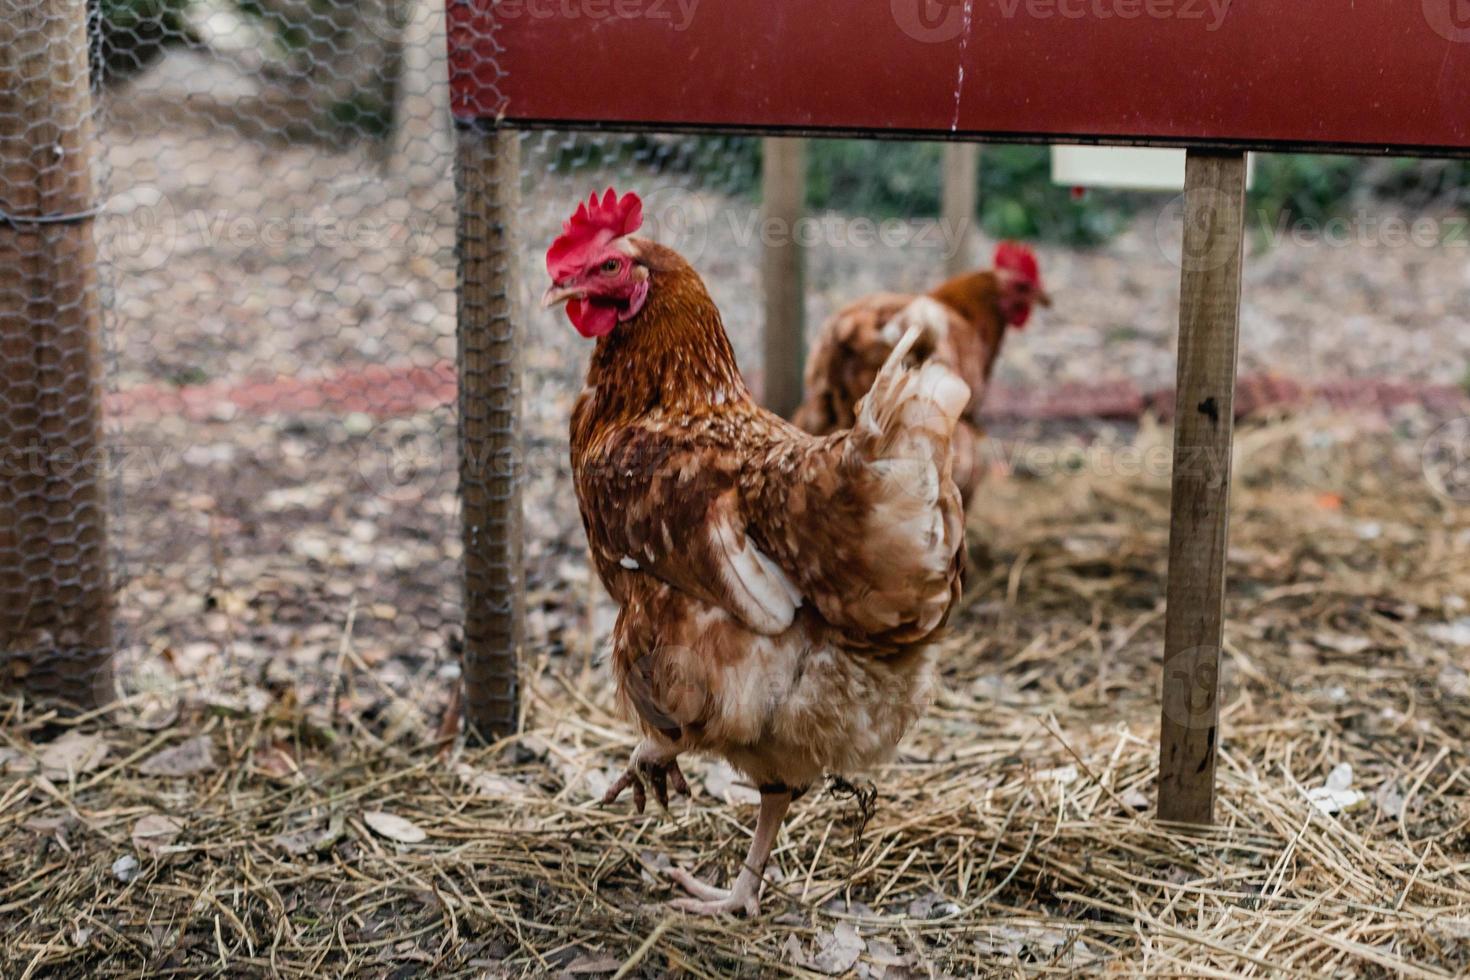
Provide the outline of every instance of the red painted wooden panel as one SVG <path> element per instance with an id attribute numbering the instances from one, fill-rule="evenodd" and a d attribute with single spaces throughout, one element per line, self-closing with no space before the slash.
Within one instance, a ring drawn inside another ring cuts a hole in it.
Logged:
<path id="1" fill-rule="evenodd" d="M 1470 152 L 1470 0 L 497 0 L 449 0 L 455 113 L 461 118 L 500 117 L 519 124 L 601 124 L 628 127 L 830 130 L 1145 141 L 1174 145 L 1213 142 L 1261 148 L 1297 146 L 1374 150 Z"/>

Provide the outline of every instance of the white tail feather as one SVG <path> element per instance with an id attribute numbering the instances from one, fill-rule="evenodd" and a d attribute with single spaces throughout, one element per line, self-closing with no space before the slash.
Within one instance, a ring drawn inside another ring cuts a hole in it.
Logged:
<path id="1" fill-rule="evenodd" d="M 866 437 L 878 441 L 871 458 L 886 458 L 894 448 L 893 443 L 905 430 L 918 429 L 947 443 L 970 398 L 969 387 L 945 366 L 932 361 L 910 369 L 904 361 L 927 328 L 921 324 L 912 325 L 895 346 L 879 372 L 870 390 L 859 405 L 855 427 Z"/>

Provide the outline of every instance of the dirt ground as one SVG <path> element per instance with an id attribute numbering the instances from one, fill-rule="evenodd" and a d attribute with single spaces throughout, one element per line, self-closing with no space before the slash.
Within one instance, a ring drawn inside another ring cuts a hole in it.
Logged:
<path id="1" fill-rule="evenodd" d="M 748 792 L 717 766 L 694 767 L 695 799 L 653 817 L 592 805 L 632 747 L 597 663 L 614 611 L 589 574 L 566 466 L 566 420 L 586 354 L 564 322 L 532 312 L 524 357 L 529 644 L 524 735 L 489 748 L 466 748 L 441 728 L 455 680 L 460 606 L 452 409 L 241 412 L 224 403 L 188 417 L 139 401 L 116 413 L 121 709 L 69 720 L 14 699 L 0 713 L 0 976 L 711 976 L 744 975 L 964 976 L 1109 972 L 1119 975 L 1458 975 L 1470 970 L 1470 788 L 1464 754 L 1470 699 L 1470 514 L 1425 442 L 1446 419 L 1414 408 L 1349 418 L 1311 413 L 1246 426 L 1238 449 L 1219 829 L 1195 838 L 1152 820 L 1167 505 L 1166 430 L 1151 424 L 1015 424 L 999 429 L 992 487 L 973 519 L 977 572 L 943 653 L 945 691 L 890 768 L 873 775 L 878 804 L 865 825 L 853 800 L 821 792 L 799 805 L 779 844 L 763 916 L 754 922 L 699 923 L 664 912 L 666 859 L 721 878 L 738 862 L 753 815 Z M 143 77 L 106 108 L 111 378 L 118 394 L 408 365 L 431 369 L 454 356 L 453 194 L 448 166 L 386 173 L 361 149 L 289 143 L 222 123 L 160 78 Z M 1460 385 L 1470 349 L 1470 250 L 1287 243 L 1251 255 L 1241 368 L 1317 381 L 1376 377 Z M 1126 378 L 1147 389 L 1171 384 L 1177 276 L 1152 215 L 1099 251 L 1038 250 L 1057 304 L 1009 344 L 999 377 L 1014 387 Z M 743 233 L 754 206 L 631 161 L 618 179 L 646 191 L 667 234 L 697 254 L 743 362 L 758 363 L 758 242 Z M 811 249 L 810 319 L 871 288 L 922 289 L 940 261 L 928 247 L 855 247 L 839 237 Z M 524 299 L 540 289 L 540 252 L 575 199 L 609 175 L 573 169 L 550 137 L 526 143 Z"/>
<path id="2" fill-rule="evenodd" d="M 301 649 L 269 651 L 285 669 L 260 676 L 245 655 L 199 667 L 167 656 L 133 668 L 151 679 L 109 716 L 67 721 L 14 700 L 0 714 L 0 972 L 7 976 L 627 976 L 832 975 L 904 977 L 1100 973 L 1130 976 L 1456 976 L 1470 969 L 1470 777 L 1464 758 L 1470 707 L 1470 517 L 1425 481 L 1416 420 L 1393 427 L 1315 418 L 1250 427 L 1242 433 L 1231 574 L 1218 829 L 1195 837 L 1153 820 L 1167 479 L 1129 467 L 1164 446 L 1168 431 L 1147 429 L 1104 467 L 1049 469 L 1038 455 L 996 486 L 971 531 L 982 545 L 973 584 L 941 655 L 944 690 L 890 767 L 872 776 L 878 799 L 867 822 L 853 799 L 823 790 L 799 804 L 782 833 L 761 918 L 709 924 L 664 911 L 666 861 L 723 878 L 737 865 L 753 815 L 752 794 L 719 765 L 692 765 L 693 800 L 638 818 L 627 805 L 594 805 L 633 743 L 612 713 L 605 673 L 583 655 L 598 627 L 568 626 L 567 655 L 540 648 L 526 667 L 525 733 L 484 750 L 436 740 L 438 719 L 415 693 L 435 686 L 429 674 L 404 679 L 355 625 L 319 623 L 326 668 Z M 245 596 L 243 610 L 214 612 L 248 634 L 284 613 Z M 339 696 L 313 700 L 312 670 Z"/>

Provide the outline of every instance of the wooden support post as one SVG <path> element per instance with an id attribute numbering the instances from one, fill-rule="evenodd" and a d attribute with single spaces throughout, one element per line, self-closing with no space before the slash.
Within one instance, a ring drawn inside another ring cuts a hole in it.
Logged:
<path id="1" fill-rule="evenodd" d="M 460 456 L 465 611 L 463 665 L 465 717 L 470 727 L 485 739 L 513 733 L 519 722 L 518 663 L 524 636 L 521 487 L 519 283 L 515 234 L 520 175 L 518 133 L 486 122 L 457 127 L 457 174 L 459 197 L 458 363 L 459 367 Z"/>
<path id="2" fill-rule="evenodd" d="M 87 5 L 65 0 L 0 0 L 0 383 L 0 680 L 90 707 L 111 699 L 112 604 L 107 537 L 106 471 L 102 433 L 102 362 L 92 214 L 97 201 L 91 173 L 92 119 L 88 64 Z"/>
<path id="3" fill-rule="evenodd" d="M 1158 814 L 1162 820 L 1199 824 L 1212 823 L 1219 738 L 1218 724 L 1235 380 L 1243 255 L 1246 156 L 1243 152 L 1189 151 L 1187 159 L 1169 560 L 1165 638 Z"/>
<path id="4" fill-rule="evenodd" d="M 954 252 L 946 256 L 946 274 L 952 277 L 973 271 L 976 267 L 973 251 L 974 230 L 977 220 L 979 165 L 979 145 L 974 143 L 950 142 L 943 145 L 942 176 L 942 218 L 946 232 L 945 241 L 953 240 L 957 243 Z"/>
<path id="5" fill-rule="evenodd" d="M 767 408 L 788 418 L 802 399 L 805 332 L 804 253 L 796 238 L 797 224 L 804 214 L 806 183 L 806 141 L 798 138 L 768 138 L 763 141 L 763 196 L 761 229 L 763 237 L 763 278 L 765 299 L 763 396 Z"/>

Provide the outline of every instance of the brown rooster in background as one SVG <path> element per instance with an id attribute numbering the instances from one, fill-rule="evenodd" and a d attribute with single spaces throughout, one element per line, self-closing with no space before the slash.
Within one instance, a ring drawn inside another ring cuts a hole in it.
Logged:
<path id="1" fill-rule="evenodd" d="M 972 399 L 954 439 L 954 476 L 966 507 L 985 474 L 979 411 L 1008 327 L 1025 328 L 1035 305 L 1050 306 L 1034 253 L 1024 245 L 1005 241 L 996 248 L 993 270 L 974 272 L 951 279 L 924 296 L 887 293 L 872 294 L 849 305 L 824 322 L 810 353 L 805 374 L 805 397 L 792 420 L 807 432 L 820 435 L 852 426 L 857 405 L 900 340 L 912 326 L 924 332 L 912 355 L 918 361 L 932 359 L 948 366 L 969 384 Z"/>
<path id="2" fill-rule="evenodd" d="M 756 910 L 765 865 L 788 805 L 825 773 L 848 774 L 884 762 L 927 703 L 933 682 L 933 642 L 961 589 L 963 512 L 950 471 L 950 438 L 970 397 L 966 384 L 939 363 L 909 369 L 904 362 L 920 331 L 899 339 L 854 414 L 851 429 L 816 438 L 756 405 L 743 381 L 717 309 L 696 272 L 675 251 L 631 234 L 641 225 L 641 202 L 609 192 L 580 206 L 546 255 L 552 283 L 543 305 L 563 303 L 574 326 L 597 343 L 571 422 L 571 457 L 576 490 L 595 568 L 621 609 L 614 631 L 612 663 L 620 704 L 643 732 L 628 771 L 606 794 L 607 804 L 631 786 L 640 813 L 648 786 L 665 805 L 669 787 L 688 793 L 676 758 L 690 751 L 723 756 L 761 791 L 759 817 L 748 854 L 731 890 L 716 889 L 678 868 L 670 875 L 693 896 L 674 905 L 701 914 Z"/>

